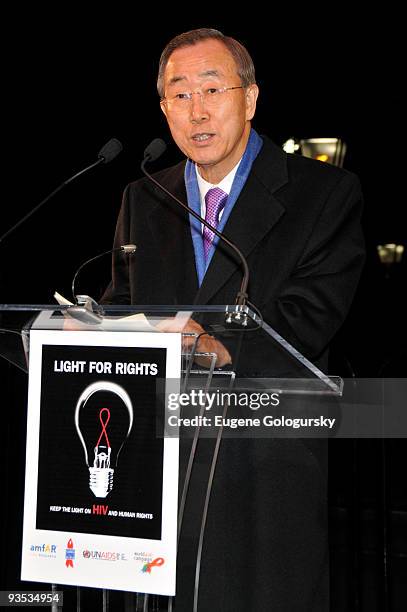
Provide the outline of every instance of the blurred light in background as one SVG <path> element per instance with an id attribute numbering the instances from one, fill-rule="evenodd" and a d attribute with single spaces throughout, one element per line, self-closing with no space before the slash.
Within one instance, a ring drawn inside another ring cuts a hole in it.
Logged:
<path id="1" fill-rule="evenodd" d="M 322 162 L 327 162 L 342 168 L 347 146 L 345 142 L 338 138 L 316 138 L 302 139 L 298 140 L 294 138 L 289 138 L 283 145 L 283 149 L 288 153 L 294 153 L 298 152 L 303 156 L 318 160 Z"/>
<path id="2" fill-rule="evenodd" d="M 404 245 L 392 243 L 386 244 L 377 246 L 377 250 L 381 263 L 385 265 L 390 265 L 401 262 L 404 250 Z"/>

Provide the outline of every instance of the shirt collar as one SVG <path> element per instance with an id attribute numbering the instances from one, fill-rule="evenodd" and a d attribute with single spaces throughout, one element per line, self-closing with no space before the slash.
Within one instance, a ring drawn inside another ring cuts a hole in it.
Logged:
<path id="1" fill-rule="evenodd" d="M 241 158 L 228 174 L 223 178 L 221 182 L 216 185 L 210 183 L 200 176 L 196 163 L 195 166 L 195 170 L 199 189 L 201 198 L 203 199 L 208 191 L 213 188 L 217 187 L 221 189 L 229 195 L 238 167 L 242 158 Z"/>

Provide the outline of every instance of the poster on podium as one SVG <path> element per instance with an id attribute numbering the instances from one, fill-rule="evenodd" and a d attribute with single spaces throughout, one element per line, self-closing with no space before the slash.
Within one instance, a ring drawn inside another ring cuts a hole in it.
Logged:
<path id="1" fill-rule="evenodd" d="M 23 580 L 170 595 L 175 595 L 178 470 L 178 438 L 165 438 L 159 430 L 165 408 L 162 386 L 180 379 L 181 365 L 181 335 L 177 333 L 31 330 L 30 351 L 22 568 L 21 576 Z"/>

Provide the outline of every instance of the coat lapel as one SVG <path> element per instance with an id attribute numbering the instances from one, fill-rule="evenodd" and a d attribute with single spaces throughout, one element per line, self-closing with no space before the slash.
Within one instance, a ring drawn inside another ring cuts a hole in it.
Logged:
<path id="1" fill-rule="evenodd" d="M 182 304 L 192 304 L 198 289 L 198 282 L 195 264 L 195 259 L 188 216 L 186 211 L 158 188 L 154 187 L 154 202 L 149 213 L 149 222 L 162 262 L 163 280 L 173 286 L 175 303 Z M 187 204 L 187 199 L 184 180 L 184 170 L 185 162 L 170 171 L 169 176 L 161 177 L 155 177 L 172 193 L 183 202 Z"/>
<path id="2" fill-rule="evenodd" d="M 284 207 L 273 193 L 287 182 L 286 154 L 269 140 L 265 139 L 262 149 L 254 163 L 249 177 L 233 209 L 224 229 L 225 236 L 235 243 L 243 254 L 247 258 L 256 246 L 272 229 L 284 212 Z M 217 248 L 195 299 L 195 303 L 205 304 L 217 293 L 235 271 L 242 268 L 237 255 L 230 255 L 230 249 L 219 241 Z"/>

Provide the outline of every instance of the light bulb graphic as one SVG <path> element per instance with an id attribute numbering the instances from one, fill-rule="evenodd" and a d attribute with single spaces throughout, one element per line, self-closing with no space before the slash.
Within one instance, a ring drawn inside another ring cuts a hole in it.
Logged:
<path id="1" fill-rule="evenodd" d="M 117 466 L 120 453 L 131 431 L 133 423 L 133 409 L 131 400 L 127 392 L 118 384 L 106 381 L 99 381 L 89 385 L 81 394 L 77 402 L 75 412 L 75 424 L 78 435 L 84 449 L 85 457 L 89 472 L 89 486 L 94 495 L 99 498 L 105 498 L 113 487 L 113 481 L 114 471 Z M 127 431 L 122 439 L 114 442 L 115 450 L 111 444 L 107 428 L 110 421 L 114 422 L 114 413 L 107 407 L 106 394 L 113 394 L 115 399 L 120 398 L 127 410 L 128 422 Z M 80 426 L 80 419 L 86 411 L 86 406 L 91 397 L 98 392 L 103 392 L 103 401 L 101 407 L 97 407 L 95 414 L 94 409 L 91 416 L 92 426 L 89 440 L 89 432 L 86 432 L 87 444 Z M 93 449 L 93 465 L 89 465 L 89 456 L 88 449 Z M 94 435 L 94 431 L 100 431 L 99 435 Z"/>

